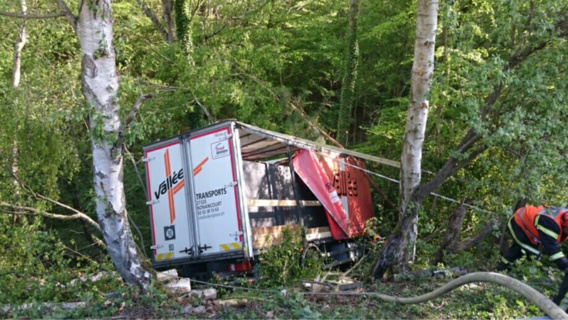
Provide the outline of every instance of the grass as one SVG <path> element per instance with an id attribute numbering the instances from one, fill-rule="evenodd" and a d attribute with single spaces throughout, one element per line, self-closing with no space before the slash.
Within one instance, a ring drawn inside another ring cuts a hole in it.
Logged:
<path id="1" fill-rule="evenodd" d="M 47 232 L 14 232 L 10 238 L 17 238 L 27 260 L 17 259 L 0 262 L 0 318 L 137 318 L 141 319 L 174 318 L 255 319 L 421 319 L 523 318 L 543 315 L 542 311 L 518 294 L 497 285 L 483 283 L 466 285 L 434 300 L 419 304 L 407 305 L 384 301 L 376 297 L 367 295 L 354 296 L 304 295 L 301 279 L 312 280 L 316 274 L 323 274 L 316 265 L 306 269 L 299 268 L 300 242 L 286 241 L 266 252 L 261 263 L 260 275 L 264 280 L 254 285 L 245 284 L 250 290 L 217 289 L 217 300 L 205 300 L 189 296 L 173 296 L 153 287 L 145 294 L 125 285 L 114 276 L 104 281 L 70 281 L 86 274 L 95 274 L 102 271 L 112 275 L 113 267 L 108 258 L 98 264 L 88 260 L 66 258 L 64 247 L 46 244 L 55 242 Z M 416 296 L 433 291 L 448 282 L 450 278 L 423 277 L 398 275 L 388 280 L 374 282 L 368 279 L 373 253 L 348 274 L 365 284 L 361 291 L 403 297 Z M 540 261 L 522 260 L 510 275 L 526 283 L 549 297 L 555 295 L 563 275 L 553 267 L 544 265 Z M 450 260 L 455 264 L 480 269 L 489 268 L 465 253 Z M 46 307 L 46 300 L 57 306 L 58 302 L 83 302 L 83 306 L 72 309 L 57 307 Z M 8 312 L 3 312 L 5 304 L 19 304 L 28 303 L 26 308 L 13 308 Z M 485 259 L 485 265 L 493 265 L 496 260 Z M 41 273 L 37 272 L 38 266 L 42 266 Z M 30 235 L 36 235 L 32 240 L 28 239 Z M 416 265 L 418 269 L 427 265 Z M 436 266 L 443 269 L 450 266 Z M 104 294 L 113 291 L 112 296 Z M 287 293 L 281 295 L 283 288 Z M 37 267 L 32 270 L 29 265 Z"/>
<path id="2" fill-rule="evenodd" d="M 237 306 L 224 307 L 218 302 L 213 302 L 219 307 L 211 308 L 208 316 L 213 318 L 228 319 L 264 319 L 269 318 L 282 319 L 434 319 L 511 318 L 522 318 L 532 316 L 538 316 L 543 314 L 537 307 L 530 304 L 519 295 L 499 286 L 490 284 L 470 284 L 434 300 L 419 304 L 411 304 L 407 305 L 384 301 L 376 297 L 364 296 L 305 296 L 295 291 L 285 296 L 276 294 L 271 297 L 258 297 L 253 293 L 233 295 L 228 293 L 223 299 L 229 299 L 237 297 L 248 301 Z M 380 283 L 376 285 L 369 285 L 364 289 L 369 292 L 379 292 L 390 295 L 403 296 L 413 296 L 426 293 L 447 282 L 443 279 L 423 279 L 417 287 L 416 281 L 403 281 Z"/>
<path id="3" fill-rule="evenodd" d="M 426 319 L 521 318 L 543 315 L 542 311 L 518 294 L 497 285 L 483 283 L 466 285 L 436 299 L 424 303 L 407 305 L 383 301 L 375 296 L 352 296 L 304 295 L 300 287 L 288 287 L 284 295 L 280 293 L 281 288 L 274 288 L 274 293 L 240 290 L 224 291 L 217 300 L 204 300 L 189 296 L 177 297 L 169 296 L 157 291 L 151 292 L 147 295 L 141 295 L 135 290 L 127 288 L 113 298 L 98 299 L 93 297 L 83 296 L 87 303 L 85 307 L 73 310 L 47 309 L 38 306 L 25 310 L 11 312 L 1 316 L 5 318 L 70 318 L 99 317 L 152 319 L 161 318 L 181 318 L 246 319 Z M 448 279 L 425 278 L 369 283 L 363 289 L 367 292 L 380 292 L 388 295 L 409 297 L 426 293 L 446 283 Z M 538 278 L 529 279 L 536 289 L 551 293 L 549 284 L 539 283 Z"/>

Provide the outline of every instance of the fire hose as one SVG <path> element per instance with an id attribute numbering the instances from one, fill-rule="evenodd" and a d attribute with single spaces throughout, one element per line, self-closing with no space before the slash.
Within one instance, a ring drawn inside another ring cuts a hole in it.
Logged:
<path id="1" fill-rule="evenodd" d="M 476 272 L 464 275 L 451 281 L 437 289 L 428 293 L 414 297 L 399 297 L 373 292 L 304 292 L 303 295 L 352 296 L 371 296 L 376 297 L 384 301 L 406 304 L 416 304 L 426 302 L 437 298 L 457 288 L 470 283 L 479 282 L 493 283 L 498 284 L 518 293 L 533 303 L 553 319 L 559 319 L 568 320 L 568 315 L 550 299 L 532 287 L 516 279 L 499 273 L 487 272 Z M 214 284 L 192 279 L 192 282 L 227 288 L 260 291 L 270 293 L 275 291 L 236 287 L 219 284 Z"/>
<path id="2" fill-rule="evenodd" d="M 366 295 L 377 297 L 388 302 L 395 302 L 405 304 L 413 304 L 422 303 L 439 297 L 457 288 L 470 283 L 477 282 L 485 282 L 499 284 L 520 294 L 536 305 L 550 317 L 553 319 L 564 319 L 568 320 L 568 315 L 550 299 L 530 286 L 516 279 L 499 273 L 487 272 L 476 272 L 464 275 L 451 281 L 439 288 L 431 292 L 415 297 L 398 297 L 377 293 L 367 292 Z M 327 293 L 334 295 L 353 295 L 349 293 L 334 292 L 336 293 Z M 305 293 L 309 295 L 316 293 Z M 357 296 L 357 293 L 352 294 Z"/>

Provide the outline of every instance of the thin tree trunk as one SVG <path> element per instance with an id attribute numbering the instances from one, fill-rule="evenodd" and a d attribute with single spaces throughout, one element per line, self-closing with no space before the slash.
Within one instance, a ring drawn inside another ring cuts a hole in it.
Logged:
<path id="1" fill-rule="evenodd" d="M 25 18 L 22 18 L 21 24 L 18 30 L 18 34 L 14 48 L 13 66 L 13 70 L 12 87 L 16 89 L 19 85 L 21 77 L 21 55 L 24 47 L 27 41 L 27 37 L 25 27 Z M 27 5 L 25 0 L 21 0 L 21 4 L 22 14 L 26 15 L 27 11 Z"/>
<path id="2" fill-rule="evenodd" d="M 338 122 L 337 140 L 348 148 L 349 132 L 353 117 L 352 111 L 355 98 L 355 86 L 357 78 L 357 72 L 359 53 L 357 34 L 358 6 L 358 0 L 351 0 L 350 3 L 349 18 L 348 43 L 347 53 L 345 59 L 344 76 L 342 85 L 340 107 Z"/>
<path id="3" fill-rule="evenodd" d="M 173 29 L 174 22 L 172 18 L 172 1 L 174 0 L 162 0 L 163 14 L 167 30 L 167 37 L 166 41 L 171 45 L 174 41 L 174 33 Z"/>
<path id="4" fill-rule="evenodd" d="M 187 0 L 174 0 L 174 4 L 175 24 L 176 28 L 177 40 L 180 42 L 185 54 L 190 58 L 190 54 L 193 48 L 193 44 L 191 36 L 191 23 L 192 17 L 189 13 L 189 10 Z"/>
<path id="5" fill-rule="evenodd" d="M 462 202 L 454 211 L 450 216 L 448 223 L 448 227 L 440 244 L 438 250 L 434 256 L 434 262 L 439 262 L 443 261 L 444 251 L 448 248 L 453 246 L 457 243 L 461 229 L 463 225 L 463 222 L 467 212 L 466 211 L 462 200 Z"/>
<path id="6" fill-rule="evenodd" d="M 21 80 L 21 58 L 23 49 L 27 41 L 27 36 L 25 26 L 26 19 L 22 18 L 21 24 L 18 30 L 18 35 L 14 46 L 13 65 L 12 88 L 18 88 Z M 14 178 L 13 184 L 14 188 L 14 203 L 19 204 L 20 187 L 16 177 L 19 175 L 19 166 L 18 162 L 19 154 L 18 141 L 17 139 L 18 133 L 16 128 L 12 148 L 12 174 Z M 27 5 L 25 0 L 21 0 L 21 8 L 23 16 L 27 14 Z M 17 216 L 14 214 L 14 224 L 17 220 Z"/>
<path id="7" fill-rule="evenodd" d="M 415 246 L 417 235 L 418 212 L 425 196 L 417 191 L 421 178 L 422 147 L 423 143 L 428 114 L 429 102 L 427 96 L 430 88 L 434 70 L 434 62 L 435 40 L 437 25 L 438 2 L 430 0 L 418 0 L 417 13 L 417 22 L 414 57 L 411 79 L 411 94 L 409 103 L 401 159 L 400 182 L 400 201 L 399 222 L 395 230 L 388 239 L 373 268 L 374 277 L 381 278 L 388 267 L 394 264 L 398 267 L 405 269 L 415 260 Z"/>
<path id="8" fill-rule="evenodd" d="M 167 43 L 171 43 L 170 39 L 174 36 L 166 30 L 162 25 L 159 20 L 156 16 L 145 4 L 143 0 L 136 0 L 138 4 L 143 12 L 152 22 L 154 26 L 161 34 L 164 39 Z M 164 15 L 166 15 L 165 12 Z M 171 11 L 170 14 L 171 16 Z"/>

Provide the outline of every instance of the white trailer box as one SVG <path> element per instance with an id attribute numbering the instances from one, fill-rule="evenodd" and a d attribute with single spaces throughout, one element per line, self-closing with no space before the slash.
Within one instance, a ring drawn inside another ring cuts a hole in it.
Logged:
<path id="1" fill-rule="evenodd" d="M 247 271 L 262 247 L 276 243 L 284 228 L 304 227 L 307 241 L 336 247 L 333 241 L 349 239 L 359 235 L 367 219 L 373 216 L 367 181 L 362 175 L 346 171 L 347 157 L 376 161 L 392 165 L 396 163 L 357 152 L 336 148 L 291 136 L 265 130 L 232 120 L 228 120 L 157 142 L 144 147 L 149 208 L 151 224 L 153 259 L 154 267 L 158 269 L 173 266 L 184 266 L 185 276 L 194 276 L 200 272 Z M 322 181 L 316 181 L 320 185 L 324 182 L 329 191 L 319 192 L 313 189 L 314 182 L 293 167 L 294 161 L 299 161 L 298 152 L 293 162 L 293 154 L 301 150 L 312 153 L 312 158 L 305 154 L 304 159 L 312 159 L 316 168 L 321 169 Z M 316 153 L 330 158 L 318 164 Z M 325 203 L 329 203 L 341 212 L 337 213 Z M 339 162 L 334 170 L 328 163 Z M 274 159 L 283 157 L 281 166 Z M 277 241 L 266 242 L 267 235 Z"/>

